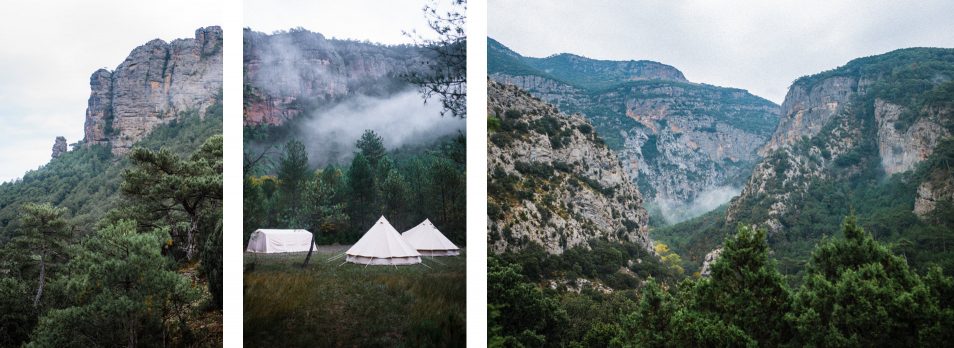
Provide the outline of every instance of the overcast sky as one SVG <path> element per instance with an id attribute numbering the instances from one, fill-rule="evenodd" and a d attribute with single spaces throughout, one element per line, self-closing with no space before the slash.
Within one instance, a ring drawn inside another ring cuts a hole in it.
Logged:
<path id="1" fill-rule="evenodd" d="M 20 177 L 26 172 L 48 162 L 55 136 L 65 136 L 70 144 L 82 139 L 87 101 L 90 92 L 89 79 L 92 73 L 99 68 L 115 69 L 133 49 L 155 38 L 169 41 L 179 38 L 192 38 L 196 28 L 221 24 L 223 0 L 121 1 L 87 0 L 82 1 L 21 1 L 5 3 L 0 15 L 0 183 Z"/>
<path id="2" fill-rule="evenodd" d="M 244 5 L 244 26 L 256 31 L 268 33 L 298 27 L 302 27 L 311 31 L 320 33 L 329 38 L 367 40 L 378 43 L 392 44 L 411 43 L 411 39 L 402 34 L 402 31 L 416 30 L 426 37 L 434 37 L 423 16 L 422 8 L 429 2 L 424 0 L 267 0 L 245 0 Z"/>
<path id="3" fill-rule="evenodd" d="M 647 59 L 671 65 L 681 70 L 690 81 L 741 88 L 778 103 L 782 102 L 791 82 L 798 77 L 835 68 L 854 58 L 887 52 L 895 49 L 915 46 L 954 47 L 954 0 L 886 1 L 877 0 L 837 1 L 800 0 L 796 1 L 670 1 L 566 1 L 490 0 L 488 4 L 488 35 L 519 53 L 536 57 L 565 52 L 574 53 L 593 58 L 614 60 Z"/>

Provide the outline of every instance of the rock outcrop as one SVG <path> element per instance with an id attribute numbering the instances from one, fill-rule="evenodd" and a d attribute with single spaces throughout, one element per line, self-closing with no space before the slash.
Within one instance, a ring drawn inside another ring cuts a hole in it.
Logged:
<path id="1" fill-rule="evenodd" d="M 55 159 L 68 151 L 67 142 L 64 136 L 57 136 L 53 145 L 52 150 L 51 158 Z"/>
<path id="2" fill-rule="evenodd" d="M 114 154 L 123 154 L 158 125 L 167 123 L 193 111 L 202 117 L 208 107 L 220 101 L 222 90 L 222 48 L 223 40 L 221 28 L 213 26 L 196 30 L 194 38 L 176 40 L 168 42 L 157 39 L 137 48 L 113 71 L 101 69 L 93 73 L 90 79 L 91 93 L 88 103 L 84 132 L 86 145 L 109 144 Z"/>
<path id="3" fill-rule="evenodd" d="M 753 167 L 761 158 L 757 151 L 767 142 L 778 122 L 778 105 L 750 94 L 745 90 L 690 83 L 677 68 L 660 63 L 645 61 L 603 61 L 567 54 L 541 58 L 524 57 L 493 40 L 488 38 L 488 72 L 492 80 L 517 86 L 567 112 L 583 114 L 589 119 L 619 158 L 629 176 L 645 196 L 651 209 L 656 209 L 667 222 L 677 222 L 706 211 L 692 208 L 703 197 L 717 200 L 709 209 L 725 202 L 743 186 Z"/>
<path id="4" fill-rule="evenodd" d="M 381 97 L 408 89 L 407 75 L 420 69 L 429 61 L 425 58 L 430 52 L 419 47 L 406 45 L 388 46 L 359 41 L 328 39 L 321 34 L 301 29 L 295 29 L 270 35 L 246 29 L 243 36 L 244 58 L 244 125 L 280 125 L 301 115 L 332 104 L 350 96 L 361 95 Z"/>
<path id="5" fill-rule="evenodd" d="M 943 202 L 954 202 L 954 175 L 949 171 L 939 176 L 936 180 L 923 181 L 918 187 L 913 211 L 919 218 L 926 219 L 937 207 L 938 203 Z"/>
<path id="6" fill-rule="evenodd" d="M 573 246 L 582 245 L 592 239 L 633 242 L 652 252 L 652 243 L 648 236 L 648 217 L 640 194 L 612 152 L 603 142 L 587 119 L 580 115 L 564 115 L 552 106 L 511 85 L 505 85 L 490 81 L 488 85 L 488 109 L 492 116 L 500 121 L 500 127 L 488 134 L 488 177 L 489 245 L 492 252 L 519 251 L 530 243 L 542 245 L 547 252 L 558 254 Z"/>
<path id="7" fill-rule="evenodd" d="M 706 277 L 710 276 L 711 272 L 711 268 L 712 264 L 716 261 L 721 254 L 723 250 L 722 248 L 718 248 L 706 254 L 704 258 L 703 263 L 700 270 L 700 274 L 702 277 Z"/>

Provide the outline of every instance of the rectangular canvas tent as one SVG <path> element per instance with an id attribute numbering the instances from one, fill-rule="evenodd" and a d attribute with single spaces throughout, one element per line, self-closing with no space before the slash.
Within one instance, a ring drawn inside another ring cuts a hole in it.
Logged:
<path id="1" fill-rule="evenodd" d="M 300 229 L 257 229 L 250 237 L 246 251 L 260 253 L 306 252 L 312 247 L 317 251 L 317 247 L 312 243 L 312 233 L 306 230 Z"/>
<path id="2" fill-rule="evenodd" d="M 421 263 L 421 254 L 405 242 L 397 230 L 382 216 L 346 253 L 346 262 L 370 265 L 404 265 Z"/>
<path id="3" fill-rule="evenodd" d="M 455 245 L 445 236 L 427 219 L 415 227 L 403 233 L 402 238 L 419 252 L 423 256 L 455 256 L 459 255 L 459 248 Z"/>

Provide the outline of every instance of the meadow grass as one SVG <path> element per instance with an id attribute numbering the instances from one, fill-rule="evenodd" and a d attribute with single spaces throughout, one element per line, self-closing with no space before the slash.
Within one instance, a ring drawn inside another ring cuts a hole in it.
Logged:
<path id="1" fill-rule="evenodd" d="M 424 265 L 395 266 L 367 266 L 348 263 L 342 265 L 343 259 L 328 260 L 347 249 L 340 246 L 319 246 L 308 267 L 300 268 L 306 253 L 266 254 L 246 253 L 244 283 L 244 346 L 249 347 L 342 347 L 363 346 L 412 347 L 456 347 L 465 345 L 466 271 L 466 254 L 455 257 L 424 258 Z"/>

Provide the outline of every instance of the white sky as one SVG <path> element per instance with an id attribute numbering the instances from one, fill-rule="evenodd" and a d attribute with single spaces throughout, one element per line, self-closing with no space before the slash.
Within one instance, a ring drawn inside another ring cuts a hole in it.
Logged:
<path id="1" fill-rule="evenodd" d="M 223 0 L 176 0 L 156 1 L 86 0 L 81 1 L 21 1 L 4 3 L 0 16 L 0 183 L 19 177 L 26 172 L 48 162 L 55 136 L 65 136 L 70 144 L 82 139 L 91 73 L 100 68 L 115 69 L 133 49 L 155 38 L 170 41 L 179 38 L 192 38 L 196 28 L 221 24 Z"/>
<path id="2" fill-rule="evenodd" d="M 579 1 L 556 0 L 544 1 L 510 0 L 491 0 L 488 4 L 488 34 L 517 52 L 528 56 L 541 57 L 556 53 L 569 52 L 593 58 L 618 60 L 643 59 L 658 61 L 679 68 L 690 81 L 741 88 L 780 104 L 791 82 L 798 77 L 835 68 L 854 58 L 883 53 L 899 48 L 919 46 L 954 47 L 954 0 L 893 1 L 873 0 L 829 1 L 810 0 L 756 1 L 731 0 L 727 1 L 613 1 L 609 0 Z"/>
<path id="3" fill-rule="evenodd" d="M 426 37 L 433 37 L 432 32 L 427 26 L 422 10 L 429 1 L 423 0 L 245 0 L 244 5 L 244 26 L 256 31 L 267 33 L 299 27 L 323 34 L 328 38 L 367 40 L 378 43 L 391 44 L 412 43 L 410 39 L 401 32 L 415 30 Z"/>

